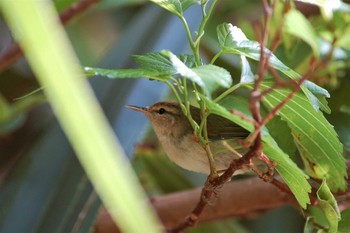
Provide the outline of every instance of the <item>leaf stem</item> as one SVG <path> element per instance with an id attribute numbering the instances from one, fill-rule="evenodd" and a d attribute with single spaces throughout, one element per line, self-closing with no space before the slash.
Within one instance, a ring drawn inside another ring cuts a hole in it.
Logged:
<path id="1" fill-rule="evenodd" d="M 245 85 L 248 83 L 239 83 L 235 85 L 228 89 L 222 93 L 217 97 L 214 100 L 214 102 L 218 102 L 224 98 L 228 95 L 230 94 L 240 87 Z"/>
<path id="2" fill-rule="evenodd" d="M 192 37 L 191 32 L 187 23 L 186 19 L 181 15 L 179 15 L 179 17 L 182 22 L 184 26 L 189 43 L 192 51 L 195 57 L 195 60 L 196 66 L 199 66 L 201 62 L 200 61 L 199 52 L 196 52 L 197 49 Z"/>
<path id="3" fill-rule="evenodd" d="M 210 64 L 214 64 L 217 59 L 223 54 L 224 54 L 223 50 L 222 50 L 218 53 L 211 59 Z"/>

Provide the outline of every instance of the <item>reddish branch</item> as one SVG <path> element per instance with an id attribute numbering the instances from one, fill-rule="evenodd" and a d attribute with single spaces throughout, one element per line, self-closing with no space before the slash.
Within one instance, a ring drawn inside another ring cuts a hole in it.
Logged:
<path id="1" fill-rule="evenodd" d="M 203 212 L 208 203 L 212 200 L 217 197 L 217 193 L 224 184 L 231 179 L 234 172 L 250 164 L 253 157 L 261 158 L 265 157 L 262 152 L 263 147 L 262 144 L 261 129 L 266 124 L 279 112 L 281 108 L 287 104 L 300 89 L 303 82 L 311 76 L 315 68 L 316 60 L 312 58 L 310 68 L 306 74 L 300 79 L 292 81 L 294 86 L 292 90 L 284 100 L 272 109 L 268 115 L 263 120 L 260 114 L 260 108 L 261 102 L 265 96 L 274 89 L 266 89 L 262 91 L 261 85 L 265 78 L 268 71 L 273 70 L 269 65 L 269 61 L 271 54 L 265 49 L 268 40 L 269 26 L 277 0 L 274 0 L 270 6 L 266 0 L 262 0 L 264 16 L 264 23 L 260 43 L 260 58 L 257 75 L 255 80 L 253 89 L 250 94 L 250 108 L 253 118 L 255 129 L 252 139 L 252 146 L 248 152 L 242 157 L 232 161 L 228 169 L 220 177 L 209 177 L 200 195 L 200 200 L 190 214 L 175 227 L 168 230 L 170 232 L 178 232 L 182 231 L 188 227 L 195 225 L 199 221 L 199 217 Z M 292 192 L 287 185 L 273 177 L 274 165 L 269 160 L 265 161 L 268 166 L 268 173 L 257 172 L 260 178 L 272 184 L 280 190 L 292 196 Z M 281 41 L 283 22 L 279 26 L 276 36 L 273 38 L 271 47 L 273 51 L 277 48 Z M 288 12 L 290 8 L 289 2 L 287 2 L 284 9 L 284 15 Z M 280 80 L 277 72 L 273 71 L 272 73 L 275 80 Z M 285 87 L 285 85 L 279 86 L 277 81 L 272 88 L 279 88 Z M 331 55 L 327 58 L 330 59 Z"/>
<path id="2" fill-rule="evenodd" d="M 89 9 L 96 4 L 99 0 L 81 0 L 76 3 L 72 5 L 67 9 L 60 14 L 60 19 L 63 25 L 64 24 L 65 24 L 78 15 L 79 15 Z M 18 44 L 19 43 L 13 42 L 5 52 L 4 54 L 0 56 L 0 73 L 1 73 L 23 56 L 23 53 L 21 49 Z"/>
<path id="3" fill-rule="evenodd" d="M 251 178 L 228 183 L 220 190 L 220 198 L 216 200 L 214 205 L 208 205 L 203 212 L 199 222 L 201 223 L 229 217 L 246 218 L 259 215 L 268 211 L 282 206 L 289 205 L 298 206 L 294 197 L 285 193 L 281 192 L 275 187 L 268 183 L 262 181 L 258 178 Z M 185 215 L 188 214 L 196 203 L 201 192 L 200 188 L 178 192 L 151 198 L 151 202 L 160 220 L 165 228 L 171 228 L 178 225 Z M 101 233 L 106 232 L 115 233 L 119 232 L 109 214 L 103 209 L 99 215 L 94 233 Z"/>
<path id="4" fill-rule="evenodd" d="M 214 205 L 208 205 L 203 212 L 199 221 L 201 223 L 218 220 L 230 217 L 234 217 L 239 219 L 246 218 L 256 217 L 270 210 L 283 206 L 290 205 L 299 208 L 298 204 L 294 197 L 285 192 L 281 192 L 279 187 L 276 187 L 255 177 L 227 183 L 222 189 L 220 193 L 220 198 L 216 200 Z M 150 200 L 161 222 L 165 228 L 171 228 L 178 225 L 185 215 L 189 213 L 198 200 L 201 191 L 200 187 L 195 189 L 189 190 L 153 197 Z M 103 208 L 98 217 L 94 233 L 118 233 L 120 232 L 107 211 Z M 335 196 L 341 207 L 344 202 L 344 208 L 348 208 L 349 198 L 350 181 L 348 179 L 348 191 L 343 193 L 337 193 Z M 348 173 L 350 173 L 350 163 L 348 163 Z"/>

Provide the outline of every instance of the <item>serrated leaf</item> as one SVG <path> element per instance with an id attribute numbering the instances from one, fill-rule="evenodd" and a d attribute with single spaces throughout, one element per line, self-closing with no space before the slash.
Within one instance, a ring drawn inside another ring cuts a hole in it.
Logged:
<path id="1" fill-rule="evenodd" d="M 156 52 L 154 53 L 149 53 L 142 55 L 135 55 L 133 56 L 136 62 L 139 64 L 140 68 L 132 69 L 108 69 L 88 67 L 84 67 L 84 72 L 88 77 L 95 76 L 104 76 L 110 78 L 144 78 L 142 77 L 151 78 L 155 78 L 166 79 L 178 73 L 167 56 L 160 52 Z M 194 60 L 193 55 L 180 55 L 179 59 L 189 66 L 192 66 Z"/>
<path id="2" fill-rule="evenodd" d="M 223 68 L 213 65 L 203 65 L 198 67 L 190 68 L 195 65 L 193 55 L 181 55 L 178 57 L 170 52 L 171 51 L 164 51 L 157 53 L 149 53 L 147 54 L 134 56 L 135 60 L 139 64 L 141 68 L 133 69 L 107 69 L 87 67 L 83 68 L 87 76 L 93 76 L 97 75 L 101 76 L 105 76 L 109 78 L 141 78 L 145 77 L 155 79 L 162 81 L 168 79 L 173 76 L 179 75 L 188 79 L 194 82 L 198 85 L 203 88 L 207 95 L 210 96 L 211 92 L 215 90 L 219 87 L 223 87 L 227 88 L 231 86 L 232 80 L 230 73 Z"/>
<path id="3" fill-rule="evenodd" d="M 301 207 L 305 209 L 308 203 L 310 204 L 309 194 L 311 191 L 311 187 L 307 180 L 308 177 L 305 174 L 294 162 L 290 157 L 279 148 L 277 144 L 272 137 L 263 137 L 263 142 L 264 152 L 268 158 L 277 163 L 276 169 L 277 171 L 286 183 L 291 190 L 298 202 Z"/>
<path id="4" fill-rule="evenodd" d="M 260 60 L 260 52 L 261 48 L 259 42 L 246 39 L 245 34 L 241 35 L 242 31 L 237 29 L 233 30 L 234 27 L 230 24 L 225 23 L 218 26 L 217 30 L 218 38 L 219 43 L 221 47 L 223 53 L 235 54 L 251 58 L 252 59 L 258 61 Z M 325 107 L 323 102 L 318 99 L 314 94 L 322 95 L 326 97 L 330 97 L 328 91 L 324 89 L 309 81 L 306 81 L 302 87 L 303 91 L 308 98 L 313 104 L 314 108 L 317 110 L 320 108 L 326 111 L 329 111 L 329 108 Z M 269 50 L 266 48 L 264 48 L 264 52 L 269 58 L 269 65 L 285 74 L 287 76 L 293 79 L 298 79 L 302 76 L 296 72 L 285 65 Z"/>
<path id="5" fill-rule="evenodd" d="M 164 74 L 159 72 L 145 69 L 108 69 L 98 68 L 88 67 L 84 67 L 84 71 L 87 76 L 104 76 L 110 78 L 116 79 L 129 78 L 139 78 L 146 77 L 151 78 L 153 77 L 164 76 Z"/>
<path id="6" fill-rule="evenodd" d="M 226 69 L 214 65 L 208 64 L 209 65 L 204 65 L 193 68 L 191 69 L 198 75 L 198 77 L 199 75 L 206 85 L 210 93 L 215 90 L 219 87 L 229 88 L 232 84 L 232 79 L 230 74 Z"/>
<path id="7" fill-rule="evenodd" d="M 249 63 L 245 56 L 241 56 L 242 67 L 240 83 L 244 83 L 253 82 L 255 80 L 254 75 L 252 71 Z"/>
<path id="8" fill-rule="evenodd" d="M 283 26 L 284 31 L 299 38 L 300 38 L 308 44 L 310 45 L 314 53 L 318 58 L 320 54 L 320 46 L 315 32 L 311 24 L 310 23 L 302 13 L 296 10 L 291 10 L 286 14 L 284 28 Z"/>
<path id="9" fill-rule="evenodd" d="M 197 84 L 202 87 L 206 86 L 205 85 L 203 81 L 197 74 L 188 67 L 175 55 L 169 51 L 165 51 L 165 50 L 161 52 L 170 60 L 171 65 L 177 74 L 178 74 L 189 79 Z"/>
<path id="10" fill-rule="evenodd" d="M 201 4 L 201 0 L 149 0 L 151 1 L 158 5 L 174 14 L 179 16 L 183 14 L 189 7 L 195 4 Z"/>
<path id="11" fill-rule="evenodd" d="M 308 194 L 312 189 L 307 181 L 307 177 L 288 156 L 279 148 L 277 144 L 271 136 L 265 132 L 263 135 L 263 141 L 264 153 L 273 161 L 277 163 L 276 169 L 283 179 L 287 184 L 290 188 L 301 206 L 305 209 L 310 202 Z M 240 117 L 231 113 L 225 108 L 201 95 L 201 100 L 204 101 L 207 107 L 212 114 L 216 114 L 221 116 L 237 124 L 251 132 L 254 130 L 253 124 L 244 120 Z M 233 104 L 237 106 L 243 102 L 237 102 Z M 239 108 L 244 109 L 244 106 L 240 106 Z M 228 103 L 224 105 L 229 106 Z M 232 101 L 235 99 L 231 99 Z"/>
<path id="12" fill-rule="evenodd" d="M 184 64 L 177 56 L 173 54 L 169 51 L 162 51 L 162 53 L 168 57 L 174 70 L 176 71 L 176 73 L 194 82 L 198 85 L 203 88 L 207 96 L 210 96 L 212 91 L 213 91 L 219 87 L 225 87 L 227 88 L 231 86 L 232 81 L 230 73 L 224 69 L 220 67 L 213 65 L 204 65 L 197 67 L 191 69 Z"/>
<path id="13" fill-rule="evenodd" d="M 338 229 L 338 222 L 339 222 L 341 218 L 340 216 L 340 212 L 335 198 L 331 192 L 327 184 L 326 180 L 323 180 L 323 181 L 317 192 L 317 197 L 319 205 L 327 220 L 329 225 L 329 232 L 332 233 L 336 233 Z"/>
<path id="14" fill-rule="evenodd" d="M 176 71 L 172 65 L 168 57 L 162 53 L 161 52 L 157 52 L 155 53 L 148 53 L 141 55 L 135 55 L 133 56 L 135 60 L 140 66 L 142 69 L 151 71 L 157 73 L 161 73 L 164 75 L 172 75 L 176 74 Z"/>
<path id="15" fill-rule="evenodd" d="M 184 55 L 179 55 L 178 57 L 187 67 L 191 68 L 195 67 L 196 64 L 195 57 L 194 55 L 186 54 L 182 54 Z"/>
<path id="16" fill-rule="evenodd" d="M 223 23 L 217 27 L 218 40 L 221 47 L 225 47 L 230 48 L 239 47 L 239 44 L 244 41 L 249 41 L 248 39 L 242 31 L 241 29 L 231 24 Z"/>
<path id="17" fill-rule="evenodd" d="M 282 119 L 286 121 L 291 129 L 294 140 L 304 161 L 307 172 L 313 177 L 317 179 L 326 179 L 332 191 L 336 191 L 339 189 L 344 190 L 346 187 L 345 177 L 347 176 L 346 171 L 345 161 L 341 154 L 343 149 L 341 144 L 334 129 L 325 118 L 321 112 L 317 112 L 303 94 L 297 93 L 278 113 Z M 271 109 L 280 103 L 290 92 L 290 90 L 282 89 L 277 89 L 266 96 L 263 101 L 264 105 L 269 109 Z M 271 84 L 269 85 L 265 83 L 261 86 L 268 89 Z"/>

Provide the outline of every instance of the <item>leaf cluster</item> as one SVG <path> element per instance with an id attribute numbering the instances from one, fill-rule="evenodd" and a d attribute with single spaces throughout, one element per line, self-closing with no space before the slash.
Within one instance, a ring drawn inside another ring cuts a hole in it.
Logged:
<path id="1" fill-rule="evenodd" d="M 259 88 L 260 93 L 266 93 L 261 100 L 262 107 L 261 114 L 266 115 L 278 109 L 273 115 L 276 119 L 273 123 L 265 125 L 261 130 L 263 150 L 267 157 L 276 164 L 275 168 L 296 198 L 302 208 L 306 208 L 310 201 L 311 186 L 308 181 L 310 178 L 322 182 L 317 193 L 320 208 L 328 218 L 330 232 L 336 232 L 340 216 L 338 207 L 332 193 L 346 189 L 346 171 L 345 160 L 342 155 L 343 147 L 333 127 L 327 120 L 321 111 L 330 112 L 325 99 L 330 97 L 327 90 L 310 81 L 306 80 L 300 87 L 300 91 L 293 90 L 293 85 L 306 76 L 299 74 L 296 70 L 285 65 L 274 52 L 263 46 L 260 42 L 248 39 L 241 29 L 229 23 L 224 23 L 217 26 L 217 40 L 220 50 L 211 58 L 209 63 L 203 63 L 204 59 L 199 56 L 199 49 L 205 26 L 217 1 L 195 0 L 153 0 L 153 2 L 179 17 L 182 22 L 187 33 L 189 43 L 193 54 L 174 55 L 171 51 L 165 50 L 158 52 L 134 56 L 135 61 L 139 64 L 139 68 L 133 69 L 122 69 L 116 70 L 85 67 L 85 73 L 90 76 L 102 76 L 110 78 L 146 78 L 162 82 L 169 86 L 177 101 L 181 104 L 183 113 L 187 116 L 202 145 L 208 144 L 208 138 L 204 135 L 206 117 L 210 114 L 219 115 L 239 125 L 254 134 L 257 130 L 249 110 L 253 100 L 246 98 L 246 94 L 253 91 L 258 79 L 251 65 L 261 60 L 261 54 L 267 59 L 268 67 L 276 71 L 282 82 L 292 82 L 290 86 L 276 86 L 277 81 L 269 76 L 264 77 Z M 318 59 L 322 59 L 322 54 L 318 36 L 310 22 L 298 11 L 292 5 L 292 9 L 285 13 L 283 29 L 284 34 L 297 38 L 310 46 L 313 55 Z M 241 75 L 239 84 L 233 84 L 230 72 L 224 68 L 214 64 L 225 54 L 239 56 L 241 61 Z M 189 30 L 183 13 L 193 5 L 200 5 L 203 15 L 203 21 L 194 37 Z M 201 109 L 204 123 L 199 125 L 193 120 L 189 110 L 190 102 L 194 98 Z M 290 157 L 295 158 L 295 154 L 287 154 L 297 150 L 304 166 L 297 165 Z M 275 127 L 284 124 L 286 131 L 277 133 L 268 132 L 270 128 Z M 290 137 L 294 141 L 287 143 L 280 143 L 282 137 Z M 238 110 L 245 115 L 233 114 L 233 110 Z M 238 93 L 247 93 L 240 97 Z M 282 107 L 278 108 L 282 102 Z"/>

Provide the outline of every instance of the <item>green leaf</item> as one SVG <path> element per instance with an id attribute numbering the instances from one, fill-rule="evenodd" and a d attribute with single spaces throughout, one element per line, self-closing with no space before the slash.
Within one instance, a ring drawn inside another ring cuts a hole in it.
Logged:
<path id="1" fill-rule="evenodd" d="M 84 67 L 85 74 L 90 77 L 93 76 L 102 76 L 110 78 L 155 78 L 166 79 L 178 73 L 167 56 L 163 53 L 157 52 L 159 53 L 149 53 L 142 55 L 135 55 L 133 56 L 136 62 L 139 64 L 140 68 L 132 69 L 108 69 L 88 67 Z M 180 55 L 179 59 L 184 62 L 187 66 L 191 67 L 194 63 L 194 59 L 193 55 Z"/>
<path id="2" fill-rule="evenodd" d="M 154 77 L 163 76 L 163 73 L 160 73 L 155 71 L 144 69 L 108 69 L 98 68 L 88 67 L 84 67 L 84 71 L 87 76 L 102 76 L 115 79 L 124 78 L 139 78 L 146 77 L 150 78 Z"/>
<path id="3" fill-rule="evenodd" d="M 211 92 L 215 90 L 219 87 L 223 87 L 227 88 L 231 86 L 232 82 L 230 73 L 226 70 L 220 67 L 213 65 L 205 65 L 197 67 L 191 69 L 184 64 L 177 56 L 173 54 L 169 51 L 162 51 L 162 54 L 166 55 L 169 59 L 173 68 L 177 74 L 190 80 L 194 82 L 198 85 L 203 88 L 207 96 L 210 96 Z"/>
<path id="4" fill-rule="evenodd" d="M 149 0 L 169 11 L 174 14 L 179 16 L 183 14 L 189 7 L 195 4 L 201 4 L 201 0 Z"/>
<path id="5" fill-rule="evenodd" d="M 263 141 L 264 153 L 273 161 L 277 163 L 276 169 L 286 183 L 290 188 L 301 206 L 305 209 L 310 202 L 308 194 L 312 189 L 307 181 L 307 176 L 297 166 L 289 157 L 289 156 L 282 151 L 272 137 L 265 131 L 263 134 Z M 211 113 L 219 115 L 237 124 L 251 132 L 253 132 L 254 128 L 253 124 L 245 120 L 238 116 L 233 114 L 223 107 L 216 103 L 201 95 L 201 99 L 205 104 Z M 237 106 L 237 109 L 246 109 L 246 106 L 242 106 L 243 101 L 238 101 L 234 103 L 232 101 L 232 106 Z M 227 101 L 224 106 L 230 106 Z M 233 101 L 236 99 L 232 98 L 229 100 Z"/>
<path id="6" fill-rule="evenodd" d="M 248 41 L 248 39 L 242 31 L 241 29 L 231 24 L 223 23 L 217 27 L 218 40 L 221 47 L 224 48 L 232 48 L 239 47 L 239 44 L 244 41 Z"/>
<path id="7" fill-rule="evenodd" d="M 215 90 L 219 87 L 223 87 L 228 88 L 232 85 L 232 79 L 230 73 L 226 70 L 224 68 L 209 64 L 210 65 L 204 65 L 193 68 L 192 69 L 204 82 L 205 83 L 207 88 L 210 93 Z"/>
<path id="8" fill-rule="evenodd" d="M 282 120 L 278 115 L 271 120 L 269 122 L 266 126 L 268 129 L 271 135 L 275 140 L 278 144 L 280 148 L 294 160 L 297 149 L 295 144 L 290 142 L 293 142 L 293 138 L 291 133 L 291 129 L 288 126 L 286 122 Z"/>
<path id="9" fill-rule="evenodd" d="M 241 117 L 233 114 L 227 110 L 227 109 L 220 105 L 209 99 L 205 96 L 200 94 L 201 99 L 205 104 L 211 113 L 214 114 L 221 116 L 239 125 L 245 129 L 251 132 L 254 130 L 254 126 L 252 123 L 242 119 Z M 232 102 L 236 99 L 230 98 L 231 103 L 233 104 L 227 102 L 224 104 L 227 108 L 232 109 L 234 108 L 230 107 L 231 106 L 235 106 L 235 109 L 245 108 L 244 106 L 244 102 L 238 102 L 234 103 Z M 220 102 L 223 104 L 224 100 Z"/>
<path id="10" fill-rule="evenodd" d="M 306 97 L 302 93 L 297 93 L 278 113 L 282 119 L 286 121 L 291 130 L 295 142 L 303 159 L 308 174 L 317 179 L 326 179 L 332 191 L 336 191 L 339 189 L 344 190 L 346 187 L 345 177 L 347 176 L 346 171 L 345 161 L 341 154 L 343 149 L 341 144 L 334 129 L 325 118 L 321 112 L 316 112 Z M 285 89 L 277 89 L 266 96 L 263 101 L 264 105 L 269 109 L 273 108 L 286 98 L 290 91 Z M 272 85 L 270 84 L 264 83 L 261 87 L 268 88 Z"/>
<path id="11" fill-rule="evenodd" d="M 289 156 L 280 149 L 277 144 L 271 136 L 263 136 L 263 142 L 264 152 L 268 158 L 277 163 L 276 169 L 277 171 L 286 183 L 291 190 L 298 202 L 301 207 L 305 209 L 308 203 L 310 204 L 309 194 L 311 191 L 311 187 L 307 180 L 308 176 L 295 164 L 293 160 L 291 160 Z"/>
<path id="12" fill-rule="evenodd" d="M 259 62 L 260 58 L 260 51 L 261 47 L 259 42 L 255 41 L 248 40 L 240 29 L 229 24 L 225 23 L 218 26 L 217 31 L 219 43 L 221 47 L 223 53 L 235 54 L 248 57 Z M 317 110 L 320 108 L 326 111 L 330 111 L 328 107 L 324 105 L 324 101 L 320 101 L 314 94 L 329 97 L 328 91 L 324 89 L 309 81 L 306 81 L 302 87 L 303 91 L 308 98 L 313 104 L 314 108 Z M 264 48 L 264 52 L 269 58 L 269 62 L 270 66 L 280 71 L 290 78 L 294 79 L 298 79 L 302 76 L 296 72 L 285 65 L 269 50 L 266 48 Z"/>
<path id="13" fill-rule="evenodd" d="M 171 77 L 177 73 L 168 57 L 161 53 L 149 53 L 142 55 L 135 55 L 133 56 L 135 60 L 140 66 L 140 68 L 134 69 L 109 69 L 86 67 L 84 69 L 86 76 L 96 76 L 94 75 L 104 76 L 110 78 L 141 78 L 145 77 L 150 78 L 155 78 L 157 77 L 161 79 L 163 78 L 165 79 Z M 189 62 L 191 57 L 183 55 L 182 58 Z"/>
<path id="14" fill-rule="evenodd" d="M 338 222 L 341 220 L 340 213 L 335 197 L 332 195 L 331 191 L 327 185 L 327 184 L 326 180 L 323 180 L 322 184 L 320 187 L 317 192 L 317 196 L 319 204 L 319 205 L 325 216 L 328 222 L 329 226 L 329 232 L 334 233 L 336 233 L 338 228 Z"/>
<path id="15" fill-rule="evenodd" d="M 240 42 L 248 40 L 247 38 L 241 30 L 231 24 L 220 24 L 217 29 L 219 44 L 223 47 L 236 47 L 238 46 Z M 240 82 L 245 83 L 254 81 L 254 75 L 251 70 L 249 63 L 246 58 L 245 56 L 241 55 L 242 69 Z"/>
<path id="16" fill-rule="evenodd" d="M 150 53 L 143 55 L 134 56 L 136 61 L 140 66 L 140 68 L 134 69 L 107 69 L 87 67 L 83 68 L 87 76 L 96 76 L 94 75 L 104 76 L 110 78 L 141 78 L 145 77 L 162 81 L 166 80 L 175 75 L 179 75 L 188 79 L 194 82 L 198 85 L 203 88 L 207 95 L 210 96 L 211 92 L 215 90 L 219 87 L 227 88 L 231 86 L 232 80 L 230 73 L 223 68 L 213 65 L 207 65 L 191 68 L 195 65 L 193 55 L 181 55 L 178 57 L 169 51 L 165 50 L 159 53 Z"/>
<path id="17" fill-rule="evenodd" d="M 151 71 L 157 73 L 164 75 L 162 76 L 170 75 L 174 75 L 176 72 L 169 59 L 165 54 L 160 52 L 155 52 L 157 53 L 149 53 L 142 55 L 135 55 L 133 56 L 135 60 L 140 66 L 142 69 Z"/>
<path id="18" fill-rule="evenodd" d="M 326 217 L 323 212 L 319 206 L 310 206 L 307 210 L 310 216 L 307 219 L 304 229 L 304 233 L 308 232 L 312 233 L 316 232 L 327 233 L 328 231 L 329 225 Z"/>
<path id="19" fill-rule="evenodd" d="M 320 53 L 320 46 L 318 42 L 318 39 L 314 30 L 311 24 L 310 23 L 302 13 L 296 10 L 291 10 L 286 14 L 284 28 L 283 26 L 284 31 L 297 37 L 300 38 L 310 45 L 315 55 L 315 56 L 319 57 Z"/>
<path id="20" fill-rule="evenodd" d="M 319 225 L 317 225 L 317 224 L 314 217 L 312 216 L 311 216 L 307 217 L 304 227 L 303 232 L 304 233 L 328 233 L 328 231 L 324 229 Z"/>
<path id="21" fill-rule="evenodd" d="M 343 211 L 342 210 L 341 217 L 341 221 L 339 222 L 338 229 L 338 233 L 349 233 L 350 225 L 350 220 L 349 222 L 350 216 L 350 208 L 347 209 Z"/>
<path id="22" fill-rule="evenodd" d="M 248 61 L 245 56 L 241 56 L 242 67 L 240 83 L 244 83 L 253 82 L 255 79 L 254 75 L 252 71 Z"/>
<path id="23" fill-rule="evenodd" d="M 179 58 L 187 67 L 192 68 L 196 66 L 196 62 L 195 57 L 196 56 L 188 54 L 184 54 L 182 55 L 177 56 L 179 57 Z"/>

